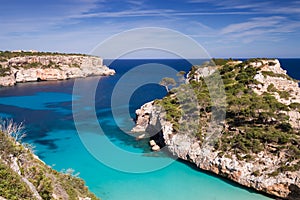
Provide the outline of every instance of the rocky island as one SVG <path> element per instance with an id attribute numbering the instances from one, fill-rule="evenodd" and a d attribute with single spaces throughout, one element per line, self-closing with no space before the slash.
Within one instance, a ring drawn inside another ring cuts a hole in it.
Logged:
<path id="1" fill-rule="evenodd" d="M 277 198 L 300 200 L 300 125 L 299 121 L 300 115 L 300 89 L 297 81 L 289 77 L 277 59 L 250 59 L 246 61 L 220 60 L 214 60 L 199 66 L 193 66 L 186 78 L 185 82 L 170 91 L 168 95 L 161 100 L 157 100 L 144 104 L 137 112 L 136 125 L 132 132 L 141 132 L 149 136 L 152 150 L 157 150 L 164 148 L 179 158 L 193 163 L 200 169 L 211 172 L 253 189 Z M 181 91 L 186 91 L 187 86 L 192 88 L 196 97 L 197 105 L 192 107 L 192 101 L 186 100 L 186 104 L 182 104 L 180 100 L 181 96 Z M 213 91 L 223 87 L 226 98 L 222 101 L 213 101 L 212 96 L 218 94 Z M 211 88 L 212 82 L 216 76 L 221 76 L 222 84 L 218 83 L 215 88 Z M 213 112 L 225 117 L 216 120 Z M 214 131 L 220 132 L 214 136 Z M 211 124 L 212 120 L 218 123 Z M 188 111 L 189 115 L 184 115 Z"/>
<path id="2" fill-rule="evenodd" d="M 38 81 L 57 80 L 64 80 L 72 78 L 77 78 L 97 75 L 102 76 L 112 75 L 116 72 L 103 64 L 103 60 L 99 57 L 80 54 L 66 54 L 58 53 L 36 52 L 27 52 L 19 51 L 21 52 L 0 51 L 0 86 L 12 86 L 17 83 L 26 82 Z"/>

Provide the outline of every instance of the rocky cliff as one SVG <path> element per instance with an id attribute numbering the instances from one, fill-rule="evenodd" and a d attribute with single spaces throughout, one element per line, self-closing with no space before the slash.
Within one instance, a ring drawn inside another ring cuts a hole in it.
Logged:
<path id="1" fill-rule="evenodd" d="M 116 72 L 103 64 L 103 60 L 98 57 L 82 55 L 57 54 L 41 54 L 43 53 L 37 54 L 35 55 L 25 55 L 13 54 L 13 56 L 8 56 L 4 57 L 0 55 L 0 73 L 0 86 L 11 86 L 17 83 L 26 82 L 36 81 L 59 80 L 64 80 L 66 79 L 83 77 L 100 75 L 101 76 L 112 75 Z"/>
<path id="2" fill-rule="evenodd" d="M 11 199 L 26 200 L 58 199 L 67 200 L 97 200 L 98 198 L 88 190 L 83 180 L 75 176 L 72 169 L 67 170 L 63 173 L 57 172 L 43 162 L 36 156 L 32 152 L 28 145 L 26 147 L 15 140 L 22 137 L 20 130 L 20 126 L 10 122 L 1 121 L 0 130 L 0 186 L 0 199 L 6 200 L 4 199 L 13 200 Z"/>
<path id="3" fill-rule="evenodd" d="M 287 76 L 286 72 L 281 68 L 278 60 L 257 59 L 243 62 L 228 62 L 222 66 L 192 68 L 185 83 L 193 85 L 195 92 L 202 98 L 198 106 L 199 112 L 199 133 L 192 133 L 188 130 L 182 131 L 174 127 L 183 126 L 184 120 L 181 116 L 177 121 L 167 116 L 174 116 L 174 109 L 180 109 L 180 106 L 170 109 L 169 108 L 177 103 L 172 104 L 172 100 L 176 99 L 176 92 L 170 94 L 162 100 L 147 103 L 137 110 L 136 126 L 132 132 L 147 132 L 163 149 L 162 143 L 174 155 L 191 162 L 201 169 L 209 171 L 256 190 L 279 198 L 300 200 L 300 170 L 299 109 L 299 95 L 300 89 L 296 81 Z M 218 69 L 224 82 L 227 98 L 226 117 L 222 123 L 222 134 L 216 138 L 213 144 L 205 142 L 205 124 L 211 115 L 209 109 L 211 105 L 202 103 L 204 90 L 194 87 L 200 82 L 201 88 L 205 88 L 203 77 L 212 75 Z"/>

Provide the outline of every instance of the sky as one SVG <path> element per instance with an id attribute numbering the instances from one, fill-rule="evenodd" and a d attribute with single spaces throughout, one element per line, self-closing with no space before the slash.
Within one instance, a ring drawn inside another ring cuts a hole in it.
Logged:
<path id="1" fill-rule="evenodd" d="M 114 35 L 130 29 L 148 27 L 158 27 L 172 29 L 190 37 L 201 45 L 213 57 L 229 57 L 236 58 L 257 57 L 300 58 L 300 1 L 294 0 L 221 0 L 188 0 L 184 1 L 176 0 L 56 0 L 2 0 L 0 8 L 0 50 L 15 50 L 19 49 L 28 50 L 67 52 L 78 53 L 89 53 L 101 42 Z"/>

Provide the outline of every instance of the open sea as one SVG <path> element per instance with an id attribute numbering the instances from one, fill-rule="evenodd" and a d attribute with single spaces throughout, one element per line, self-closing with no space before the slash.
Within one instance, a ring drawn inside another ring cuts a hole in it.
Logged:
<path id="1" fill-rule="evenodd" d="M 73 94 L 74 80 L 41 82 L 19 84 L 14 87 L 0 88 L 0 118 L 13 118 L 15 122 L 25 122 L 27 136 L 22 141 L 34 145 L 36 154 L 48 165 L 59 171 L 71 168 L 83 178 L 91 191 L 104 200 L 153 200 L 157 199 L 174 200 L 180 200 L 184 199 L 195 200 L 265 200 L 269 198 L 224 179 L 215 176 L 196 169 L 192 165 L 176 160 L 161 153 L 151 153 L 146 140 L 138 141 L 133 137 L 127 134 L 134 125 L 135 110 L 145 103 L 157 98 L 161 98 L 166 95 L 165 89 L 153 80 L 147 80 L 147 76 L 159 78 L 159 71 L 151 71 L 151 67 L 158 64 L 168 66 L 178 71 L 188 71 L 192 65 L 183 60 L 116 60 L 108 66 L 116 70 L 116 75 L 108 77 L 92 77 L 76 80 L 76 83 L 82 84 L 81 93 Z M 280 59 L 283 68 L 287 70 L 289 75 L 296 79 L 300 79 L 300 59 Z M 149 70 L 137 71 L 131 70 L 146 63 Z M 127 153 L 134 154 L 139 160 L 131 160 Z M 90 94 L 94 94 L 92 98 L 93 104 L 86 103 Z M 116 106 L 112 112 L 112 97 L 115 97 L 114 101 Z M 81 118 L 75 117 L 82 112 L 87 114 Z M 95 92 L 90 85 L 97 83 Z M 113 145 L 116 150 L 111 150 L 109 143 Z M 137 85 L 144 82 L 149 83 L 145 85 Z M 125 78 L 126 73 L 131 75 Z M 94 128 L 97 126 L 102 129 Z"/>

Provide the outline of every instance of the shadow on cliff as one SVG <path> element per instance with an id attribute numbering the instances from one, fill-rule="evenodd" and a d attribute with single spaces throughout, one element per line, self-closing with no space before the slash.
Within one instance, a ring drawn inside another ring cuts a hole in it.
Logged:
<path id="1" fill-rule="evenodd" d="M 203 170 L 197 167 L 195 164 L 188 161 L 182 160 L 183 159 L 178 159 L 178 162 L 180 162 L 188 166 L 194 170 L 214 177 L 231 185 L 235 187 L 242 188 L 240 189 L 246 190 L 251 193 L 261 194 L 268 197 L 272 199 L 280 200 L 282 199 L 276 198 L 276 197 L 269 194 L 267 194 L 263 192 L 257 191 L 251 188 L 238 184 L 235 182 L 227 178 L 209 171 Z M 288 199 L 291 200 L 300 200 L 299 198 L 297 199 L 293 198 L 295 199 Z"/>
<path id="2" fill-rule="evenodd" d="M 289 190 L 291 191 L 289 194 L 287 199 L 290 200 L 300 200 L 300 188 L 296 185 L 292 184 L 289 186 Z"/>

